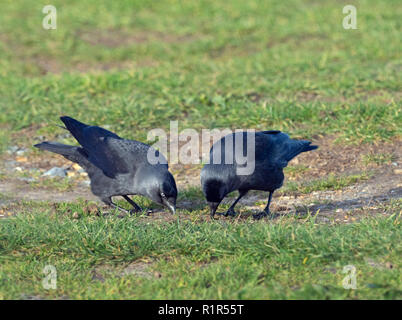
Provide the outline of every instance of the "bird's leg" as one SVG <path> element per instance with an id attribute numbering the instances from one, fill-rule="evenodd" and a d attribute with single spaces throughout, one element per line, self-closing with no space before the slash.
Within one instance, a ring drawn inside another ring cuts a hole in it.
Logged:
<path id="1" fill-rule="evenodd" d="M 129 213 L 141 212 L 142 210 L 142 208 L 138 205 L 130 198 L 127 195 L 123 195 L 123 198 L 132 205 L 134 209 L 129 211 L 131 212 Z"/>
<path id="2" fill-rule="evenodd" d="M 240 191 L 239 189 L 239 195 L 237 199 L 236 199 L 227 211 L 226 213 L 221 213 L 225 216 L 232 216 L 232 217 L 236 216 L 236 212 L 234 210 L 235 205 L 239 202 L 238 201 L 249 191 Z"/>
<path id="3" fill-rule="evenodd" d="M 126 214 L 128 214 L 131 212 L 125 209 L 120 207 L 116 204 L 111 201 L 110 200 L 110 204 L 109 202 L 108 205 L 115 209 L 120 210 L 118 211 L 122 212 Z"/>
<path id="4" fill-rule="evenodd" d="M 103 198 L 101 199 L 105 204 L 110 206 L 111 207 L 120 211 L 127 214 L 127 213 L 131 213 L 129 211 L 125 209 L 120 207 L 116 204 L 112 202 L 111 197 L 106 197 L 108 198 Z"/>
<path id="5" fill-rule="evenodd" d="M 254 219 L 258 220 L 266 216 L 270 215 L 270 211 L 269 208 L 272 198 L 273 192 L 270 192 L 269 195 L 267 206 L 265 208 L 262 212 L 255 214 L 253 216 Z"/>
<path id="6" fill-rule="evenodd" d="M 130 213 L 129 211 L 125 209 L 120 207 L 116 204 L 112 202 L 111 201 L 109 205 L 113 208 L 116 209 L 117 209 L 122 212 L 127 213 L 125 214 Z"/>

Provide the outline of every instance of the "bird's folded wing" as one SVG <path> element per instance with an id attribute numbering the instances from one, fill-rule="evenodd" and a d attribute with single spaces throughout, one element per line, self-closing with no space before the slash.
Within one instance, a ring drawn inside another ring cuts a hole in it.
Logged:
<path id="1" fill-rule="evenodd" d="M 83 130 L 80 143 L 88 154 L 88 160 L 104 172 L 107 177 L 114 178 L 118 174 L 128 173 L 134 169 L 135 155 L 131 146 L 130 141 L 124 140 L 115 134 L 102 128 L 94 126 L 89 126 Z"/>
<path id="2" fill-rule="evenodd" d="M 122 174 L 129 173 L 131 168 L 134 169 L 133 161 L 129 160 L 133 158 L 132 153 L 127 146 L 125 146 L 122 139 L 117 139 L 113 137 L 100 137 L 95 145 L 91 149 L 85 148 L 89 156 L 88 160 L 96 166 L 102 170 L 105 175 L 111 178 L 115 178 L 117 174 Z"/>
<path id="3" fill-rule="evenodd" d="M 84 123 L 78 121 L 68 116 L 64 116 L 60 118 L 65 125 L 67 129 L 82 146 L 86 148 L 91 147 L 98 142 L 98 139 L 102 137 L 113 137 L 119 139 L 119 136 L 112 132 L 97 126 L 90 126 Z"/>

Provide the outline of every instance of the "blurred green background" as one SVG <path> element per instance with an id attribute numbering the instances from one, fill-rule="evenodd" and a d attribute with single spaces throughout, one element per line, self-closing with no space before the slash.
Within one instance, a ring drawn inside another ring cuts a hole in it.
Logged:
<path id="1" fill-rule="evenodd" d="M 343 141 L 358 142 L 388 139 L 401 133 L 401 27 L 402 7 L 400 1 L 319 1 L 315 0 L 265 1 L 90 1 L 51 1 L 57 10 L 57 30 L 45 30 L 42 26 L 44 2 L 20 1 L 2 1 L 0 13 L 0 121 L 2 146 L 11 139 L 9 134 L 28 127 L 31 135 L 12 137 L 21 143 L 31 143 L 35 135 L 43 134 L 50 136 L 57 128 L 47 125 L 58 121 L 57 117 L 66 114 L 91 123 L 106 125 L 129 138 L 145 139 L 147 130 L 157 127 L 169 128 L 169 120 L 179 120 L 179 127 L 208 128 L 219 127 L 287 130 L 294 135 L 308 137 L 315 135 L 335 134 Z M 357 30 L 344 30 L 342 8 L 349 3 L 357 7 Z"/>

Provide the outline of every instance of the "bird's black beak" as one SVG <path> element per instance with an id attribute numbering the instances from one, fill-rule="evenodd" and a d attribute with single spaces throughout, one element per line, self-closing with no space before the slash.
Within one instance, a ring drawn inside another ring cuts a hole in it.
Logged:
<path id="1" fill-rule="evenodd" d="M 215 213 L 219 205 L 219 202 L 209 202 L 208 205 L 209 203 L 210 210 L 210 214 L 211 218 L 214 218 Z"/>

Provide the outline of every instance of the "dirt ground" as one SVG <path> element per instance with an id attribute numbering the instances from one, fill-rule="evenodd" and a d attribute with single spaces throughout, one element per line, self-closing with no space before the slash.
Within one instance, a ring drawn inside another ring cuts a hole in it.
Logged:
<path id="1" fill-rule="evenodd" d="M 352 222 L 367 214 L 387 214 L 386 206 L 393 199 L 400 199 L 402 195 L 402 165 L 401 160 L 402 140 L 395 140 L 387 143 L 356 145 L 345 145 L 336 142 L 334 137 L 315 138 L 313 143 L 319 145 L 319 149 L 312 152 L 301 154 L 291 162 L 289 166 L 304 168 L 298 172 L 290 172 L 286 175 L 286 179 L 300 182 L 321 179 L 331 174 L 338 176 L 369 172 L 369 178 L 339 190 L 314 191 L 308 194 L 293 192 L 277 192 L 272 200 L 271 210 L 276 216 L 293 214 L 304 215 L 308 213 L 315 214 L 322 221 Z M 17 213 L 21 200 L 37 200 L 54 202 L 73 201 L 79 198 L 94 201 L 100 201 L 90 192 L 87 176 L 74 171 L 72 164 L 60 156 L 29 151 L 20 157 L 14 154 L 4 154 L 0 168 L 0 200 L 0 212 Z M 191 186 L 200 187 L 199 176 L 202 165 L 178 165 L 171 165 L 171 170 L 175 177 L 179 191 Z M 244 219 L 265 207 L 267 194 L 260 192 L 251 192 L 238 203 L 237 211 L 243 213 L 235 219 Z M 41 177 L 42 173 L 55 166 L 64 168 L 73 173 L 69 174 L 70 186 L 63 188 L 46 184 L 47 177 Z M 199 210 L 206 206 L 205 201 L 197 199 L 182 199 L 177 205 L 179 209 L 184 209 L 191 211 L 195 209 Z M 383 163 L 378 163 L 363 160 L 369 155 L 378 155 L 389 154 L 390 160 Z M 154 209 L 150 215 L 155 219 L 167 220 L 174 219 L 162 209 Z M 228 197 L 222 202 L 227 203 L 233 202 L 233 197 Z M 204 219 L 208 219 L 207 211 Z M 230 219 L 222 217 L 219 219 Z"/>

